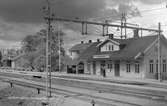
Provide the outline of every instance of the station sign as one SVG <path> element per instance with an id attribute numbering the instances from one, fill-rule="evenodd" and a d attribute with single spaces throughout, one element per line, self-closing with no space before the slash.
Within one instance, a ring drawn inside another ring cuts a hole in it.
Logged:
<path id="1" fill-rule="evenodd" d="M 107 55 L 94 55 L 93 58 L 109 58 L 111 56 Z"/>

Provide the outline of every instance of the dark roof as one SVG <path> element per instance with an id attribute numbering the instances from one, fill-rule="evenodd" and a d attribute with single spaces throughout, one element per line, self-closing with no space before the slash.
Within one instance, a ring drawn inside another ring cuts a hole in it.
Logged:
<path id="1" fill-rule="evenodd" d="M 121 44 L 127 45 L 124 48 L 118 51 L 101 52 L 100 52 L 98 47 L 96 46 L 100 43 L 98 42 L 92 43 L 92 45 L 91 45 L 81 54 L 79 59 L 81 60 L 85 59 L 83 60 L 95 60 L 97 59 L 93 59 L 93 55 L 98 55 L 107 54 L 111 57 L 108 59 L 117 60 L 127 60 L 134 59 L 134 58 L 139 52 L 143 52 L 146 48 L 156 40 L 157 36 L 153 35 L 155 36 L 146 36 L 138 38 L 121 39 L 112 39 L 115 41 Z M 98 60 L 100 60 L 99 58 Z"/>
<path id="2" fill-rule="evenodd" d="M 143 53 L 146 49 L 147 48 L 157 39 L 157 35 L 153 35 L 149 36 L 146 36 L 138 38 L 121 39 L 111 39 L 117 42 L 121 45 L 125 45 L 126 46 L 122 49 L 118 51 L 101 52 L 100 51 L 98 45 L 102 42 L 93 42 L 88 45 L 85 45 L 88 47 L 84 49 L 81 53 L 78 59 L 77 58 L 78 63 L 79 61 L 88 60 L 86 61 L 100 60 L 104 60 L 104 58 L 98 58 L 94 59 L 93 56 L 96 55 L 101 55 L 106 54 L 110 56 L 109 60 L 134 60 L 136 55 L 139 53 Z M 161 39 L 167 46 L 167 40 L 162 34 Z M 79 45 L 81 45 L 80 43 Z"/>
<path id="3" fill-rule="evenodd" d="M 70 50 L 71 51 L 77 51 L 82 52 L 92 44 L 93 43 L 82 43 L 84 44 L 81 43 L 79 44 L 77 44 L 73 46 Z"/>
<path id="4" fill-rule="evenodd" d="M 79 60 L 87 60 L 91 59 L 92 56 L 98 52 L 98 47 L 96 46 L 102 42 L 93 42 L 85 51 L 80 54 Z"/>
<path id="5" fill-rule="evenodd" d="M 77 59 L 74 59 L 74 60 L 67 55 L 63 56 L 63 60 L 62 58 L 64 64 L 67 65 L 75 65 L 79 62 L 78 61 Z"/>
<path id="6" fill-rule="evenodd" d="M 118 40 L 118 41 L 123 43 L 126 44 L 125 48 L 121 49 L 122 50 L 112 52 L 108 52 L 109 56 L 110 54 L 110 59 L 115 60 L 119 59 L 124 60 L 133 60 L 136 55 L 140 52 L 144 52 L 145 49 L 149 46 L 156 40 L 157 36 L 144 36 L 146 37 L 137 38 L 133 38 L 122 40 Z M 103 52 L 99 52 L 96 54 L 103 54 Z"/>

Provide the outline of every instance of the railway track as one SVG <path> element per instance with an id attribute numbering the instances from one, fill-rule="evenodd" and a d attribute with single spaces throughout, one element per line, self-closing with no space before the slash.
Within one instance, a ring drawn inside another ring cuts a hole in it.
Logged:
<path id="1" fill-rule="evenodd" d="M 87 86 L 80 84 L 71 83 L 71 85 L 68 81 L 68 86 L 65 82 L 73 78 L 65 78 L 65 80 L 62 80 L 62 78 L 58 77 L 54 77 L 52 83 L 55 84 L 60 84 L 66 86 L 74 87 L 83 89 L 87 89 L 97 91 L 100 93 L 109 93 L 123 95 L 135 97 L 140 98 L 153 100 L 159 102 L 163 102 L 167 104 L 166 96 L 165 95 L 167 94 L 162 95 L 157 94 L 153 94 L 153 92 L 147 92 L 139 91 L 128 89 L 117 88 L 115 87 L 113 88 L 101 86 Z M 60 95 L 65 95 L 65 97 L 76 97 L 82 99 L 82 100 L 87 99 L 87 101 L 90 101 L 91 99 L 95 99 L 97 103 L 101 103 L 104 104 L 104 103 L 99 101 L 106 101 L 105 103 L 109 103 L 112 102 L 110 101 L 115 102 L 108 105 L 115 106 L 142 106 L 142 105 L 129 102 L 122 101 L 114 99 L 109 98 L 99 97 L 93 96 L 89 94 L 85 94 L 80 92 L 74 92 L 66 90 L 59 89 L 55 88 L 52 88 L 51 91 L 55 93 L 62 94 Z M 23 78 L 23 76 L 24 76 L 24 79 L 29 80 L 37 81 L 38 82 L 42 82 L 46 80 L 43 78 L 41 79 L 33 78 L 29 76 L 24 75 L 22 76 L 18 75 L 13 75 L 5 74 L 5 76 L 19 78 Z M 45 87 L 43 85 L 43 88 L 41 88 L 39 89 L 44 90 Z M 113 105 L 115 104 L 121 104 L 119 105 Z M 54 78 L 58 78 L 59 79 L 54 79 Z M 23 85 L 21 86 L 25 86 L 27 85 Z M 39 87 L 42 85 L 39 85 L 38 86 Z M 38 85 L 34 85 L 35 86 L 37 86 Z M 60 79 L 61 81 L 59 82 Z M 19 82 L 22 83 L 24 82 Z M 55 83 L 58 82 L 60 83 Z M 26 84 L 29 85 L 31 84 Z M 1 77 L 1 73 L 0 75 Z M 20 83 L 19 85 L 21 85 Z"/>
<path id="2" fill-rule="evenodd" d="M 127 89 L 123 88 L 119 88 L 116 86 L 111 86 L 113 87 L 108 86 L 104 86 L 106 87 L 99 85 L 101 86 L 95 85 L 92 86 L 92 84 L 87 85 L 87 86 L 81 84 L 76 83 L 79 82 L 83 80 L 87 80 L 86 79 L 82 79 L 69 77 L 69 79 L 67 76 L 67 78 L 63 76 L 53 76 L 52 79 L 52 83 L 57 84 L 74 87 L 80 88 L 91 89 L 101 92 L 115 93 L 119 93 L 121 94 L 125 93 L 125 95 L 129 95 L 141 97 L 143 98 L 145 94 L 145 97 L 151 99 L 151 97 L 164 98 L 167 94 L 167 92 L 164 93 L 166 94 L 162 96 L 162 92 L 160 95 L 159 92 L 157 94 L 153 94 L 154 91 L 148 92 L 148 89 L 146 92 L 138 90 L 135 89 L 135 90 L 129 88 Z M 11 74 L 3 73 L 3 75 L 1 73 L 0 76 L 3 76 L 18 78 L 23 78 L 29 80 L 33 80 L 42 82 L 43 81 L 44 83 L 45 79 L 45 78 L 40 79 L 36 78 L 31 77 L 33 76 L 25 75 Z M 72 82 L 77 82 L 75 83 Z M 89 81 L 88 79 L 87 81 Z M 69 83 L 66 83 L 67 82 Z M 138 94 L 140 95 L 137 95 Z"/>
<path id="3" fill-rule="evenodd" d="M 165 93 L 159 93 L 158 91 L 158 94 L 154 94 L 156 93 L 150 90 L 150 93 L 147 89 L 147 91 L 143 91 L 134 89 L 120 88 L 119 87 L 101 86 L 103 87 L 95 85 L 92 86 L 91 84 L 88 86 L 84 86 L 83 84 L 83 87 L 80 83 L 80 85 L 75 84 L 75 85 L 70 84 L 69 86 L 73 86 L 87 89 L 91 89 L 101 92 L 113 93 L 115 94 L 126 95 L 133 96 L 141 98 L 153 99 L 153 100 L 157 99 L 157 100 L 159 99 L 160 100 L 164 98 L 165 99 L 166 99 L 167 93 L 167 92 Z M 76 79 L 74 78 L 66 78 L 58 77 L 56 77 L 61 79 L 59 80 L 63 80 Z M 63 83 L 64 85 L 66 84 L 64 83 Z M 55 76 L 54 78 L 56 78 Z"/>
<path id="4" fill-rule="evenodd" d="M 48 90 L 51 90 L 52 93 L 55 93 L 60 95 L 64 95 L 64 97 L 71 97 L 82 100 L 86 101 L 91 102 L 92 99 L 93 101 L 94 99 L 95 103 L 100 104 L 105 104 L 111 106 L 143 106 L 141 105 L 129 102 L 122 101 L 114 99 L 97 96 L 94 96 L 90 94 L 86 94 L 84 93 L 71 91 L 57 88 L 52 87 L 52 88 Z M 31 83 L 22 81 L 8 79 L 6 78 L 5 80 L 1 78 L 0 80 L 4 82 L 11 83 L 21 86 L 32 88 L 43 90 L 45 90 L 46 87 L 43 85 Z"/>
<path id="5" fill-rule="evenodd" d="M 160 88 L 164 88 L 167 89 L 167 86 L 166 86 L 159 84 L 158 85 L 151 83 L 153 84 L 151 84 L 144 82 L 130 81 L 121 81 L 113 80 L 101 79 L 97 79 L 86 77 L 87 78 L 83 77 L 76 76 L 72 77 L 74 76 L 60 75 L 62 76 L 53 75 L 53 77 L 66 78 L 73 79 L 86 80 L 90 80 L 103 82 L 116 83 L 121 84 L 136 85 L 148 87 Z"/>

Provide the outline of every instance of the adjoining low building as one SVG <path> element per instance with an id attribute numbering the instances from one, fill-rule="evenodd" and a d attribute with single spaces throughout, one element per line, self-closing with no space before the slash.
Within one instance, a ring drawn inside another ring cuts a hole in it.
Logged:
<path id="1" fill-rule="evenodd" d="M 75 67 L 74 69 L 74 73 L 84 74 L 88 74 L 90 73 L 87 69 L 87 65 L 86 65 L 89 59 L 87 59 L 87 56 L 85 60 L 82 56 L 83 54 L 83 53 L 87 51 L 88 49 L 89 48 L 93 46 L 91 45 L 95 45 L 101 42 L 99 41 L 101 40 L 97 39 L 97 42 L 92 42 L 92 40 L 90 40 L 86 43 L 83 42 L 85 41 L 81 41 L 81 43 L 79 44 L 74 45 L 69 51 L 70 52 L 70 56 L 72 59 L 69 64 L 68 66 L 71 67 Z M 89 56 L 90 54 L 91 50 L 90 52 L 89 50 Z"/>
<path id="2" fill-rule="evenodd" d="M 11 68 L 24 68 L 22 66 L 26 63 L 23 63 L 27 61 L 24 59 L 25 54 L 21 54 L 17 56 L 13 58 L 12 57 Z"/>
<path id="3" fill-rule="evenodd" d="M 82 69 L 84 74 L 103 75 L 105 75 L 111 77 L 116 76 L 120 77 L 137 78 L 150 78 L 157 79 L 158 73 L 158 35 L 153 35 L 140 37 L 136 34 L 133 38 L 123 39 L 117 39 L 112 36 L 111 36 L 107 39 L 105 41 L 101 41 L 85 43 L 78 44 L 74 46 L 70 49 L 71 55 L 76 62 L 76 58 L 77 60 L 76 69 L 76 73 L 78 73 L 81 67 Z M 167 42 L 166 38 L 162 35 L 160 36 L 161 54 L 161 75 L 165 80 L 167 77 L 167 71 L 166 67 L 167 63 Z M 83 49 L 79 48 L 81 47 L 85 49 Z M 75 56 L 72 55 L 75 54 Z"/>
<path id="4" fill-rule="evenodd" d="M 2 66 L 5 67 L 12 67 L 12 59 L 17 56 L 21 54 L 23 51 L 18 48 L 13 48 L 11 49 L 0 49 L 0 50 L 2 54 L 2 59 L 1 63 L 2 61 Z"/>

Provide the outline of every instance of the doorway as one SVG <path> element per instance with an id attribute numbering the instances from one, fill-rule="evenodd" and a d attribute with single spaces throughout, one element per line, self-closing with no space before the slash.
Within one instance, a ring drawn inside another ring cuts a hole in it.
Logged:
<path id="1" fill-rule="evenodd" d="M 84 63 L 82 62 L 81 61 L 78 65 L 78 74 L 84 74 Z"/>
<path id="2" fill-rule="evenodd" d="M 116 77 L 120 76 L 120 65 L 117 61 L 114 66 L 115 74 L 115 76 L 118 76 Z"/>
<path id="3" fill-rule="evenodd" d="M 101 70 L 101 75 L 104 77 L 106 77 L 106 72 L 105 65 L 105 61 L 101 61 L 101 66 L 100 64 L 101 67 L 100 72 Z"/>
<path id="4" fill-rule="evenodd" d="M 96 63 L 97 62 L 93 61 L 93 75 L 96 75 Z"/>

